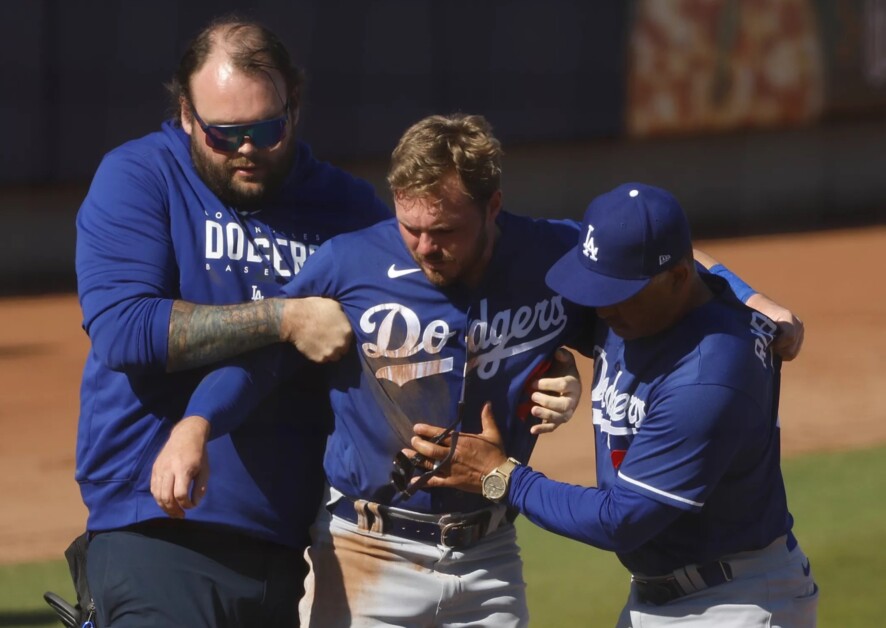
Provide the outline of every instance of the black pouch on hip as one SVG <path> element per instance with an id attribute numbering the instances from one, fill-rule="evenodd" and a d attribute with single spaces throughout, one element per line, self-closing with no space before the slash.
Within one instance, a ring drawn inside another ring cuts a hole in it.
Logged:
<path id="1" fill-rule="evenodd" d="M 77 598 L 76 606 L 71 604 L 55 593 L 47 591 L 44 595 L 44 599 L 56 613 L 67 628 L 97 628 L 95 621 L 96 610 L 89 588 L 87 578 L 86 565 L 89 536 L 88 532 L 84 532 L 73 541 L 65 551 L 65 557 L 68 564 Z"/>

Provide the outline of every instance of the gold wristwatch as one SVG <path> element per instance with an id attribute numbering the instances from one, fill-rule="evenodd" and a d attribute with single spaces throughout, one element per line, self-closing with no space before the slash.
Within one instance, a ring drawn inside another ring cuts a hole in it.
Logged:
<path id="1" fill-rule="evenodd" d="M 509 458 L 505 462 L 482 477 L 481 482 L 483 496 L 493 502 L 498 503 L 506 496 L 509 486 L 509 480 L 512 472 L 520 462 L 513 458 Z"/>

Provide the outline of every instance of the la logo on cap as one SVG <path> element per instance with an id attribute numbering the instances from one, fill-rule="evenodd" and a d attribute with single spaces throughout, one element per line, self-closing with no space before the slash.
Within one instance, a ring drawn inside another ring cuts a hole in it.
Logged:
<path id="1" fill-rule="evenodd" d="M 594 261 L 597 261 L 597 254 L 599 249 L 595 246 L 592 234 L 594 230 L 594 226 L 588 223 L 588 228 L 582 251 L 585 256 Z"/>
<path id="2" fill-rule="evenodd" d="M 626 183 L 594 198 L 588 205 L 575 237 L 574 246 L 550 267 L 546 275 L 546 283 L 550 288 L 570 301 L 589 307 L 608 307 L 631 298 L 648 285 L 654 276 L 672 267 L 692 250 L 688 221 L 682 208 L 672 194 L 660 188 L 640 183 Z"/>

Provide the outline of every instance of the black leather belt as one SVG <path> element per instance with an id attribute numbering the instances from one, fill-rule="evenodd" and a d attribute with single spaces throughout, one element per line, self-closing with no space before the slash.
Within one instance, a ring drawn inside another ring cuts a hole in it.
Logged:
<path id="1" fill-rule="evenodd" d="M 633 577 L 634 586 L 638 597 L 644 603 L 658 605 L 665 604 L 684 596 L 693 591 L 685 591 L 674 575 L 647 579 Z M 703 565 L 697 566 L 698 574 L 707 588 L 719 585 L 732 580 L 732 569 L 728 562 L 716 561 Z"/>
<path id="2" fill-rule="evenodd" d="M 408 514 L 375 504 L 373 510 L 365 509 L 362 513 L 367 519 L 366 524 L 368 528 L 380 529 L 383 533 L 421 542 L 441 545 L 451 548 L 465 548 L 505 525 L 510 525 L 516 517 L 516 511 L 508 511 L 499 525 L 491 529 L 492 508 L 465 514 L 444 514 L 432 521 L 411 518 Z M 357 525 L 359 519 L 355 503 L 347 498 L 342 498 L 327 508 L 334 515 Z M 373 519 L 377 516 L 381 517 L 381 526 Z"/>
<path id="3" fill-rule="evenodd" d="M 704 585 L 689 591 L 686 591 L 675 576 L 671 575 L 648 578 L 633 576 L 632 579 L 637 596 L 642 602 L 655 605 L 663 605 L 680 598 L 690 593 L 726 583 L 733 579 L 733 570 L 731 565 L 724 561 L 716 561 L 702 565 L 697 565 L 695 569 Z M 797 541 L 792 532 L 788 532 L 786 542 L 787 551 L 792 551 L 797 545 Z"/>

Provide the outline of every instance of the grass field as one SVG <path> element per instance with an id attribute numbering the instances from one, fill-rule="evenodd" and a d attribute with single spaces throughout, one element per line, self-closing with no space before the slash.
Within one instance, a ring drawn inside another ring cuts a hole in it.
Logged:
<path id="1" fill-rule="evenodd" d="M 783 465 L 790 509 L 795 518 L 795 533 L 810 559 L 816 580 L 820 587 L 819 626 L 823 628 L 854 628 L 886 625 L 886 612 L 880 605 L 880 596 L 886 594 L 886 503 L 882 482 L 886 475 L 886 448 L 880 448 L 823 455 L 811 455 L 788 460 Z M 614 556 L 542 531 L 522 519 L 519 534 L 524 559 L 532 626 L 613 626 L 628 593 L 628 574 Z"/>
<path id="2" fill-rule="evenodd" d="M 886 615 L 879 603 L 886 589 L 886 507 L 881 480 L 886 476 L 886 448 L 880 448 L 790 459 L 784 463 L 790 509 L 796 518 L 795 531 L 810 560 L 821 591 L 819 627 L 848 628 L 886 625 Z M 627 573 L 612 555 L 544 532 L 522 519 L 518 522 L 533 627 L 613 626 L 627 593 Z M 0 627 L 60 627 L 41 597 L 47 588 L 71 598 L 72 590 L 66 565 L 61 561 L 0 567 Z"/>

